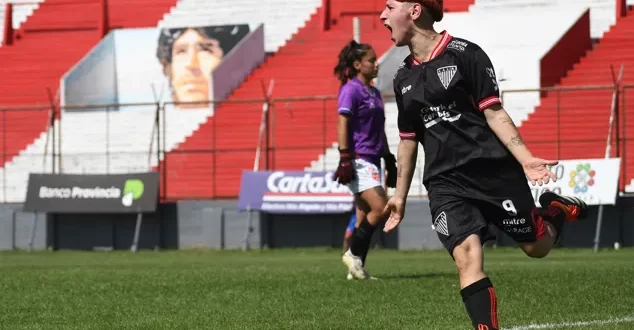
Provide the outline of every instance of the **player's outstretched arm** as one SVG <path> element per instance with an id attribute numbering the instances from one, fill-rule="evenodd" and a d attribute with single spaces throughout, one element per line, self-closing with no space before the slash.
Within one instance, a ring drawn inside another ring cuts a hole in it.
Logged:
<path id="1" fill-rule="evenodd" d="M 521 163 L 528 178 L 533 185 L 537 184 L 541 185 L 547 183 L 551 180 L 556 181 L 556 176 L 546 167 L 558 164 L 558 161 L 550 160 L 546 160 L 534 157 L 524 142 L 517 128 L 506 111 L 499 103 L 484 110 L 484 114 L 489 126 L 496 135 L 504 144 L 517 160 Z"/>
<path id="2" fill-rule="evenodd" d="M 499 103 L 484 110 L 484 114 L 490 127 L 497 136 L 504 144 L 520 163 L 524 163 L 534 156 L 532 154 L 525 144 L 517 128 L 504 108 Z"/>
<path id="3" fill-rule="evenodd" d="M 414 174 L 418 149 L 418 144 L 416 140 L 410 139 L 402 139 L 399 144 L 397 155 L 397 162 L 398 164 L 396 190 L 395 194 L 388 202 L 384 210 L 384 216 L 389 216 L 384 227 L 384 232 L 389 232 L 396 228 L 404 218 L 404 214 L 406 201 Z"/>

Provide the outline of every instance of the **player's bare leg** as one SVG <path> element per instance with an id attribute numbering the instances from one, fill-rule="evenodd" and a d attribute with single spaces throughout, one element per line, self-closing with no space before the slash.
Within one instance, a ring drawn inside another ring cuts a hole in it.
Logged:
<path id="1" fill-rule="evenodd" d="M 497 300 L 495 291 L 490 280 L 485 274 L 483 270 L 483 251 L 481 241 L 478 235 L 474 234 L 468 237 L 454 248 L 453 253 L 453 257 L 459 272 L 460 280 L 461 295 L 465 306 L 469 316 L 475 329 L 483 329 L 498 330 L 497 309 Z"/>
<path id="2" fill-rule="evenodd" d="M 358 217 L 358 225 L 353 235 L 350 240 L 350 249 L 343 255 L 343 260 L 352 275 L 358 279 L 367 279 L 372 277 L 363 268 L 372 238 L 377 224 L 384 219 L 383 211 L 387 202 L 387 197 L 385 191 L 382 187 L 378 186 L 377 187 L 363 191 L 357 201 L 357 208 L 363 213 L 368 215 L 364 217 Z"/>
<path id="3" fill-rule="evenodd" d="M 576 222 L 587 217 L 587 204 L 577 198 L 561 196 L 552 192 L 546 192 L 540 196 L 540 203 L 543 208 L 536 210 L 533 214 L 533 220 L 537 228 L 540 239 L 534 243 L 522 244 L 520 246 L 527 255 L 534 258 L 542 258 L 548 255 L 554 245 L 557 241 L 562 230 L 564 222 Z M 543 233 L 539 233 L 540 229 Z"/>
<path id="4" fill-rule="evenodd" d="M 349 230 L 347 229 L 344 235 L 343 242 L 343 249 L 342 253 L 345 253 L 349 248 L 349 242 L 354 232 L 359 225 L 362 220 L 367 216 L 366 212 L 362 211 L 357 207 L 356 206 L 360 202 L 360 198 L 357 194 L 357 196 L 355 196 L 355 221 L 354 228 L 353 230 Z"/>
<path id="5" fill-rule="evenodd" d="M 355 213 L 356 211 L 356 217 L 357 217 L 356 221 L 355 228 L 358 228 L 361 222 L 367 217 L 369 210 L 367 207 L 364 207 L 364 209 L 359 209 L 361 208 L 357 207 Z M 360 202 L 364 203 L 359 197 L 357 200 L 357 203 Z"/>

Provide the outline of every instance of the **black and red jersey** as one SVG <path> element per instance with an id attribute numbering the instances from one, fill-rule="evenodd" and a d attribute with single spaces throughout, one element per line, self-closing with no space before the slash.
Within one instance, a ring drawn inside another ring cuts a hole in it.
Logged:
<path id="1" fill-rule="evenodd" d="M 499 90 L 494 69 L 488 56 L 478 45 L 466 40 L 452 37 L 444 31 L 440 41 L 427 61 L 421 63 L 410 55 L 401 64 L 394 78 L 394 90 L 398 107 L 398 124 L 401 139 L 415 139 L 422 144 L 425 153 L 424 184 L 438 174 L 465 164 L 475 159 L 497 159 L 509 157 L 510 153 L 489 126 L 482 111 L 494 105 L 500 104 Z"/>

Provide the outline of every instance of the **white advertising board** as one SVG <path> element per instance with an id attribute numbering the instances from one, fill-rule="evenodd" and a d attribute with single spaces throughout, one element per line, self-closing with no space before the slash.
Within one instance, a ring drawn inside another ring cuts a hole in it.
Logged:
<path id="1" fill-rule="evenodd" d="M 618 182 L 621 162 L 620 158 L 610 158 L 608 159 L 591 159 L 561 160 L 558 165 L 552 166 L 551 170 L 557 177 L 557 181 L 546 184 L 541 186 L 528 183 L 536 203 L 539 207 L 538 197 L 545 191 L 553 191 L 561 195 L 578 197 L 583 200 L 589 205 L 614 205 L 616 202 L 616 198 L 618 190 Z"/>

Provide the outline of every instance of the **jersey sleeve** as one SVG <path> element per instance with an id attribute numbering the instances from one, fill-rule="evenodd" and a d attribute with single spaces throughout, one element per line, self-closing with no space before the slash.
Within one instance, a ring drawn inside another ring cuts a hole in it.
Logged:
<path id="1" fill-rule="evenodd" d="M 344 85 L 341 89 L 338 98 L 338 113 L 344 115 L 349 116 L 353 115 L 356 110 L 354 90 L 348 85 Z"/>
<path id="2" fill-rule="evenodd" d="M 494 105 L 501 103 L 498 84 L 495 71 L 491 62 L 487 54 L 479 47 L 471 52 L 468 61 L 470 68 L 469 68 L 472 91 L 472 95 L 476 104 L 480 111 L 482 111 Z"/>
<path id="3" fill-rule="evenodd" d="M 398 114 L 397 123 L 399 131 L 399 135 L 401 139 L 408 140 L 406 139 L 412 140 L 416 140 L 416 135 L 410 121 L 406 118 L 402 99 L 402 95 L 400 94 L 398 89 L 398 85 L 394 81 L 394 89 L 396 104 L 397 104 Z"/>

